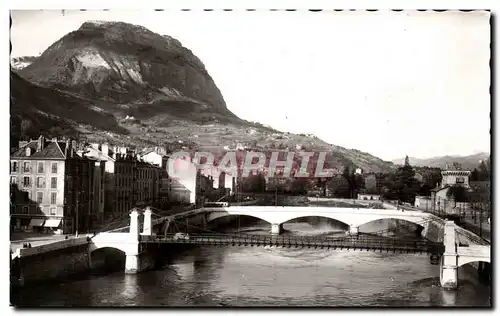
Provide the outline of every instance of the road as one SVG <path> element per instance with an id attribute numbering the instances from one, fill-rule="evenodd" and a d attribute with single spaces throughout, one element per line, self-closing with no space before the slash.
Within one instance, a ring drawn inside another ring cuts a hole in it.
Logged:
<path id="1" fill-rule="evenodd" d="M 57 241 L 64 240 L 66 237 L 66 235 L 49 235 L 45 234 L 27 233 L 11 233 L 11 244 L 10 248 L 14 253 L 18 248 L 22 248 L 24 243 L 30 243 L 32 247 L 51 243 Z M 72 238 L 75 236 L 68 236 L 68 238 Z"/>
<path id="2" fill-rule="evenodd" d="M 14 253 L 18 248 L 22 248 L 24 243 L 30 243 L 32 247 L 51 243 L 57 241 L 64 240 L 66 237 L 74 239 L 75 235 L 53 235 L 36 233 L 22 232 L 15 233 L 11 233 L 10 239 L 11 241 L 10 248 Z M 95 232 L 106 231 L 119 228 L 124 227 L 129 225 L 130 218 L 128 214 L 124 214 L 124 218 L 107 224 L 102 226 L 95 229 Z M 170 210 L 160 211 L 161 212 L 155 211 L 153 217 L 171 215 L 189 210 L 191 206 L 184 206 L 180 205 L 178 206 L 173 206 Z M 81 236 L 86 233 L 81 232 Z"/>
<path id="3" fill-rule="evenodd" d="M 483 221 L 480 226 L 479 221 L 477 219 L 475 224 L 473 218 L 466 217 L 465 220 L 464 228 L 487 240 L 487 241 L 491 243 L 491 225 L 487 222 Z"/>

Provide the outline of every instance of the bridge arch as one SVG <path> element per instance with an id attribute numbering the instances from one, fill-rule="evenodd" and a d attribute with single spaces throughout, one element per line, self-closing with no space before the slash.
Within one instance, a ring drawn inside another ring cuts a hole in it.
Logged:
<path id="1" fill-rule="evenodd" d="M 481 258 L 467 257 L 459 256 L 458 264 L 457 267 L 459 267 L 463 266 L 467 264 L 476 262 L 481 263 L 479 262 L 487 263 L 491 264 L 490 259 L 491 258 Z"/>
<path id="2" fill-rule="evenodd" d="M 429 223 L 430 219 L 425 219 L 421 217 L 416 217 L 410 216 L 406 217 L 402 216 L 382 216 L 378 218 L 371 218 L 363 222 L 359 223 L 359 227 L 360 226 L 372 223 L 376 221 L 385 220 L 397 220 L 409 223 L 415 224 L 423 228 L 425 228 L 428 223 Z"/>
<path id="3" fill-rule="evenodd" d="M 100 247 L 102 248 L 97 248 L 92 251 L 89 256 L 90 256 L 89 265 L 91 269 L 98 269 L 98 271 L 106 271 L 104 272 L 121 270 L 125 267 L 126 257 L 126 253 L 118 248 L 112 247 Z"/>
<path id="4" fill-rule="evenodd" d="M 127 247 L 121 247 L 118 245 L 96 245 L 92 243 L 90 243 L 89 246 L 89 253 L 91 254 L 97 251 L 106 251 L 111 250 L 116 252 L 120 252 L 124 254 L 126 254 L 127 249 L 125 248 Z"/>
<path id="5" fill-rule="evenodd" d="M 126 241 L 129 239 L 129 233 L 101 233 L 91 238 L 89 245 L 89 252 L 91 253 L 98 249 L 105 248 L 113 248 L 118 250 L 126 254 L 136 252 L 134 248 L 134 244 L 131 244 Z"/>
<path id="6" fill-rule="evenodd" d="M 126 256 L 126 255 L 125 251 L 116 247 L 110 246 L 106 246 L 102 247 L 98 247 L 100 248 L 94 247 L 90 247 L 90 253 L 91 255 L 95 254 L 99 252 L 108 252 L 118 254 L 122 254 L 120 255 Z"/>
<path id="7" fill-rule="evenodd" d="M 225 211 L 218 211 L 216 212 L 212 212 L 207 214 L 207 219 L 206 217 L 207 222 L 211 222 L 218 219 L 228 217 L 236 217 L 238 216 L 243 217 L 241 216 L 249 217 L 261 220 L 271 225 L 272 223 L 268 220 L 267 219 L 257 215 L 252 214 L 243 214 L 245 213 L 240 214 L 236 213 L 232 213 Z"/>
<path id="8" fill-rule="evenodd" d="M 338 223 L 343 226 L 349 227 L 349 224 L 346 223 L 337 219 L 330 217 L 332 216 L 316 215 L 303 215 L 305 216 L 300 216 L 292 218 L 284 222 L 283 222 L 279 224 L 287 224 L 297 220 L 306 219 L 325 219 Z"/>
<path id="9" fill-rule="evenodd" d="M 307 207 L 280 208 L 280 207 L 232 207 L 221 209 L 206 209 L 207 213 L 207 223 L 217 218 L 229 215 L 245 215 L 258 218 L 272 224 L 281 224 L 291 220 L 307 216 L 323 217 L 338 221 L 350 226 L 358 227 L 362 225 L 376 220 L 387 219 L 405 220 L 421 226 L 425 228 L 427 223 L 433 220 L 427 214 L 418 212 L 404 212 L 389 210 L 378 210 L 379 212 L 368 210 L 333 208 L 327 210 Z"/>

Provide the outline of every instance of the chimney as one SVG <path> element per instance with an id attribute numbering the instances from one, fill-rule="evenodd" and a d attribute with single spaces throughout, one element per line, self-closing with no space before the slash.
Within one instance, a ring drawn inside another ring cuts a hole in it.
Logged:
<path id="1" fill-rule="evenodd" d="M 73 143 L 73 142 L 70 137 L 68 140 L 67 138 L 66 145 L 66 153 L 65 153 L 67 158 L 70 157 L 72 157 L 73 147 L 72 149 Z"/>
<path id="2" fill-rule="evenodd" d="M 73 157 L 74 155 L 74 153 L 77 149 L 77 144 L 76 140 L 72 140 L 71 143 L 71 147 L 70 156 Z"/>
<path id="3" fill-rule="evenodd" d="M 106 155 L 109 155 L 109 148 L 108 144 L 102 144 L 101 147 L 101 152 Z"/>
<path id="4" fill-rule="evenodd" d="M 44 148 L 45 142 L 45 138 L 41 135 L 38 139 L 37 148 L 37 152 L 39 152 L 43 150 Z"/>
<path id="5" fill-rule="evenodd" d="M 68 138 L 66 141 L 65 151 L 64 153 L 65 157 L 68 157 L 68 151 L 70 148 L 69 149 L 70 145 L 70 141 Z"/>
<path id="6" fill-rule="evenodd" d="M 28 146 L 28 142 L 26 141 L 19 141 L 19 145 L 18 143 L 19 148 L 22 148 L 26 146 L 27 144 Z"/>

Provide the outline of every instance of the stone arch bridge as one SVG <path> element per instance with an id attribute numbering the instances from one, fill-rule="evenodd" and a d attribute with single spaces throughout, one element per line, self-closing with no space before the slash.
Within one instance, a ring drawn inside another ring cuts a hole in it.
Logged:
<path id="1" fill-rule="evenodd" d="M 282 229 L 282 224 L 291 220 L 304 217 L 323 217 L 335 220 L 343 223 L 349 226 L 349 232 L 357 235 L 359 226 L 374 221 L 384 219 L 396 219 L 411 222 L 426 228 L 428 227 L 429 222 L 440 219 L 431 214 L 413 211 L 409 211 L 378 209 L 337 208 L 325 207 L 288 207 L 250 206 L 231 206 L 233 207 L 211 208 L 205 208 L 199 210 L 205 212 L 206 221 L 209 222 L 222 217 L 233 215 L 240 215 L 256 217 L 271 224 L 271 234 L 279 234 Z"/>

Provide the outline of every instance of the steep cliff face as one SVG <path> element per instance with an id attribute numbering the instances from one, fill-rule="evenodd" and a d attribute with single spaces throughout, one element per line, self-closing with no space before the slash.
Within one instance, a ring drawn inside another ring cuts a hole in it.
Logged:
<path id="1" fill-rule="evenodd" d="M 173 38 L 154 33 L 143 27 L 120 22 L 86 22 L 77 30 L 68 34 L 52 45 L 38 58 L 28 66 L 19 71 L 20 75 L 30 81 L 40 85 L 80 93 L 90 97 L 119 103 L 142 104 L 157 104 L 166 101 L 165 106 L 169 106 L 168 101 L 182 101 L 198 107 L 202 110 L 226 115 L 235 116 L 227 109 L 222 95 L 200 60 L 190 51 Z"/>

